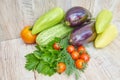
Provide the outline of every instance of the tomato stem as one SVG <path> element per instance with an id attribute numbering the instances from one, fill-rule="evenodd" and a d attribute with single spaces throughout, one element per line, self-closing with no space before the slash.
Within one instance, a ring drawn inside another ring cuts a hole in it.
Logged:
<path id="1" fill-rule="evenodd" d="M 32 30 L 33 27 L 30 27 L 29 30 Z"/>

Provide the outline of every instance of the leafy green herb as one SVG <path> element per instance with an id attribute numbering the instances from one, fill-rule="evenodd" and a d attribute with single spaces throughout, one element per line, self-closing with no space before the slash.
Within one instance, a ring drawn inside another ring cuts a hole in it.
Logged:
<path id="1" fill-rule="evenodd" d="M 63 49 L 61 52 L 62 55 L 60 56 L 62 56 L 61 59 L 62 62 L 65 62 L 66 66 L 67 66 L 66 73 L 68 76 L 72 74 L 76 68 L 75 69 L 74 62 L 74 61 L 70 55 L 66 50 L 66 49 L 69 44 L 68 40 L 69 42 L 69 37 L 65 37 L 67 38 L 62 39 L 60 43 L 60 44 Z"/>
<path id="2" fill-rule="evenodd" d="M 76 80 L 80 79 L 79 78 L 79 70 L 77 70 L 74 64 L 74 61 L 70 55 L 66 50 L 66 49 L 69 44 L 69 36 L 65 38 L 60 41 L 60 45 L 63 49 L 61 52 L 62 56 L 61 54 L 62 58 L 61 56 L 61 61 L 65 63 L 67 68 L 65 72 L 68 76 L 69 76 L 74 73 L 75 75 Z"/>
<path id="3" fill-rule="evenodd" d="M 51 76 L 52 75 L 56 72 L 56 67 L 59 60 L 59 55 L 60 51 L 54 50 L 52 46 L 53 46 L 54 42 L 58 42 L 62 39 L 56 38 L 46 46 L 45 47 L 37 45 L 36 46 L 36 50 L 29 54 L 25 56 L 27 61 L 26 60 L 25 68 L 28 70 L 35 70 L 39 73 L 43 73 L 42 74 Z"/>
<path id="4" fill-rule="evenodd" d="M 27 61 L 25 67 L 26 69 L 30 70 L 34 70 L 38 64 L 39 62 L 39 61 L 33 54 L 32 52 L 31 54 L 29 54 L 25 56 Z"/>

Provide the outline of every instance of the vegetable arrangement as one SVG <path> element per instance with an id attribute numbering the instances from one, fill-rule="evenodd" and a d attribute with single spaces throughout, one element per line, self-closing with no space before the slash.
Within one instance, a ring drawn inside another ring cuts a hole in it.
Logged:
<path id="1" fill-rule="evenodd" d="M 85 68 L 86 68 L 88 63 L 90 59 L 90 56 L 83 45 L 93 41 L 96 48 L 103 48 L 110 44 L 113 40 L 117 37 L 118 33 L 116 26 L 110 23 L 112 19 L 112 13 L 108 10 L 102 10 L 97 16 L 95 20 L 92 19 L 92 16 L 90 12 L 86 9 L 82 7 L 77 6 L 70 9 L 65 13 L 62 9 L 58 7 L 52 9 L 40 17 L 35 23 L 31 29 L 29 26 L 24 28 L 21 32 L 21 37 L 25 43 L 27 43 L 32 44 L 36 42 L 36 50 L 31 53 L 30 53 L 25 56 L 26 60 L 25 68 L 28 70 L 34 70 L 38 72 L 39 73 L 46 75 L 51 76 L 56 73 L 56 72 L 60 74 L 64 72 L 68 75 L 75 74 L 76 80 L 78 80 L 79 76 L 79 72 L 84 72 Z"/>
<path id="2" fill-rule="evenodd" d="M 60 74 L 64 72 L 64 70 L 67 75 L 75 74 L 76 75 L 76 79 L 78 78 L 77 75 L 79 74 L 78 69 L 81 71 L 84 71 L 87 65 L 88 60 L 89 62 L 90 57 L 87 53 L 85 49 L 83 46 L 80 46 L 77 51 L 77 49 L 74 46 L 70 45 L 69 44 L 68 39 L 69 41 L 69 36 L 63 39 L 59 38 L 54 38 L 54 40 L 53 40 L 45 46 L 42 46 L 36 45 L 36 50 L 29 54 L 25 56 L 27 60 L 26 65 L 25 63 L 25 68 L 28 70 L 35 70 L 39 73 L 50 76 L 57 72 L 58 73 Z M 82 49 L 83 47 L 84 49 Z M 81 61 L 82 59 L 82 63 Z"/>

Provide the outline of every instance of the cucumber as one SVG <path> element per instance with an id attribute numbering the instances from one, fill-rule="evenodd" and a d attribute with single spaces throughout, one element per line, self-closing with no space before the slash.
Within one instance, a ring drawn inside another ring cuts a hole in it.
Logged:
<path id="1" fill-rule="evenodd" d="M 49 11 L 43 15 L 37 20 L 33 26 L 32 33 L 32 34 L 36 34 L 42 31 L 51 27 L 60 22 L 61 22 L 61 21 L 63 18 L 65 13 L 64 12 L 61 8 L 57 7 L 55 8 L 54 8 Z"/>
<path id="2" fill-rule="evenodd" d="M 39 34 L 36 39 L 36 43 L 41 46 L 45 46 L 46 45 L 53 40 L 54 40 L 55 37 L 62 38 L 68 35 L 68 33 L 72 31 L 74 29 L 69 27 L 68 27 L 63 24 L 59 24 L 55 26 L 43 31 L 40 33 Z"/>

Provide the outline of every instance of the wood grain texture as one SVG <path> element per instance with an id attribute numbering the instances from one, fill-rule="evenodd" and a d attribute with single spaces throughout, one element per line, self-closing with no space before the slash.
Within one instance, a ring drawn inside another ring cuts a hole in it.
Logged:
<path id="1" fill-rule="evenodd" d="M 25 54 L 31 52 L 33 50 L 33 46 L 27 45 L 23 43 L 21 39 L 13 39 L 15 40 L 10 40 L 1 42 L 0 45 L 0 56 L 1 54 L 0 59 L 0 80 L 34 80 L 34 73 L 32 72 L 27 71 L 24 67 L 25 61 L 25 57 L 23 56 L 27 55 Z"/>
<path id="2" fill-rule="evenodd" d="M 32 25 L 34 20 L 33 17 L 34 19 L 33 14 L 32 4 L 33 4 L 32 0 L 0 0 L 0 19 L 1 17 L 0 24 L 0 30 L 1 28 L 0 33 L 1 31 L 0 40 L 1 41 L 10 39 L 19 38 L 20 36 L 20 32 L 23 27 L 27 25 Z"/>
<path id="3" fill-rule="evenodd" d="M 22 28 L 26 25 L 33 25 L 36 19 L 50 9 L 54 7 L 58 6 L 62 8 L 66 11 L 71 7 L 74 6 L 81 6 L 86 8 L 90 10 L 90 11 L 93 15 L 93 17 L 97 17 L 96 16 L 100 10 L 104 9 L 108 9 L 112 11 L 113 13 L 113 19 L 112 23 L 116 25 L 118 29 L 119 33 L 118 37 L 108 46 L 103 49 L 95 49 L 92 43 L 86 45 L 86 48 L 90 55 L 91 55 L 91 59 L 89 63 L 88 67 L 85 71 L 85 73 L 81 73 L 80 76 L 81 76 L 79 80 L 120 80 L 120 61 L 119 63 L 120 57 L 120 9 L 120 0 L 0 0 L 0 19 L 1 17 L 0 24 L 0 42 L 1 40 L 0 44 L 0 80 L 75 80 L 75 76 L 73 74 L 69 77 L 64 73 L 60 75 L 56 74 L 51 77 L 46 76 L 39 74 L 36 72 L 30 72 L 24 69 L 25 60 L 24 56 L 28 53 L 34 50 L 34 45 L 28 45 L 24 44 L 20 38 L 20 32 Z"/>
<path id="4" fill-rule="evenodd" d="M 93 14 L 94 7 L 95 3 L 95 0 L 70 0 L 72 1 L 71 5 L 72 3 L 72 6 L 81 6 L 87 9 Z"/>
<path id="5" fill-rule="evenodd" d="M 60 7 L 64 9 L 64 11 L 68 10 L 70 8 L 71 4 L 71 0 L 43 0 L 45 1 L 39 0 L 34 0 L 33 5 L 34 5 L 33 9 L 34 7 L 33 11 L 34 9 L 34 16 L 35 20 L 38 18 L 46 12 L 52 8 L 56 7 Z"/>
<path id="6" fill-rule="evenodd" d="M 10 38 L 14 38 L 16 36 L 17 38 L 18 34 L 15 33 L 18 32 L 19 32 L 20 28 L 19 29 L 20 25 L 20 24 L 24 24 L 20 22 L 22 22 L 22 18 L 24 20 L 21 16 L 22 16 L 21 13 L 22 12 L 18 10 L 19 8 L 19 7 L 17 0 L 0 0 L 0 9 L 1 7 L 0 11 L 0 15 L 1 21 L 0 20 L 2 34 L 2 38 L 0 39 L 5 40 Z M 18 7 L 15 6 L 17 6 L 18 4 Z"/>

